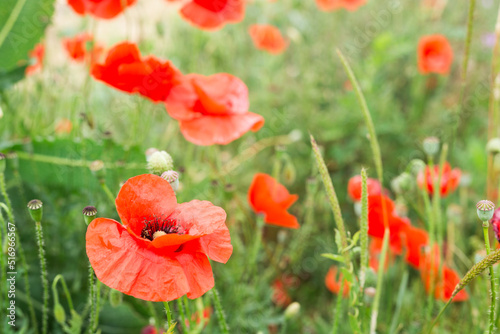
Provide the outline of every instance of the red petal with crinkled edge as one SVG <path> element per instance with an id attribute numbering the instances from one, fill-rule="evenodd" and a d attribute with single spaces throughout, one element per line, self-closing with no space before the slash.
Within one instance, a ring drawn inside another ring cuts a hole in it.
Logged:
<path id="1" fill-rule="evenodd" d="M 222 208 L 218 207 L 207 201 L 194 200 L 186 203 L 179 204 L 176 209 L 169 218 L 174 219 L 185 229 L 187 234 L 191 236 L 195 236 L 200 238 L 187 243 L 192 247 L 204 253 L 211 259 L 218 262 L 226 263 L 232 254 L 233 248 L 229 231 L 225 223 L 226 217 L 226 213 Z M 156 241 L 157 240 L 153 240 L 153 245 Z"/>
<path id="2" fill-rule="evenodd" d="M 228 73 L 220 73 L 209 76 L 205 76 L 196 74 L 191 75 L 191 79 L 192 83 L 201 105 L 203 114 L 219 115 L 224 114 L 240 114 L 245 113 L 249 110 L 248 88 L 242 80 Z"/>
<path id="3" fill-rule="evenodd" d="M 254 177 L 248 193 L 248 200 L 253 209 L 258 213 L 263 213 L 265 216 L 265 222 L 269 224 L 291 228 L 296 228 L 300 227 L 297 221 L 296 217 L 287 212 L 287 209 L 298 199 L 298 195 L 290 195 L 287 189 L 276 181 L 269 175 L 262 173 L 257 173 Z"/>
<path id="4" fill-rule="evenodd" d="M 420 260 L 422 257 L 422 248 L 427 245 L 428 245 L 429 239 L 427 232 L 425 230 L 413 227 L 410 227 L 406 232 L 405 238 L 406 248 L 406 261 L 417 269 L 420 268 Z"/>
<path id="5" fill-rule="evenodd" d="M 222 0 L 218 1 L 208 0 L 193 0 L 183 6 L 180 12 L 183 17 L 189 22 L 199 28 L 205 30 L 217 30 L 227 23 L 236 23 L 243 20 L 245 12 L 245 0 Z"/>
<path id="6" fill-rule="evenodd" d="M 181 265 L 189 285 L 189 290 L 187 294 L 187 298 L 194 299 L 199 297 L 214 287 L 214 280 L 211 266 L 207 256 L 203 253 L 197 251 L 196 247 L 186 244 L 180 253 L 176 253 L 176 258 Z"/>
<path id="7" fill-rule="evenodd" d="M 88 257 L 98 279 L 107 286 L 137 298 L 152 301 L 168 301 L 176 299 L 187 293 L 190 293 L 190 285 L 194 285 L 194 292 L 199 294 L 199 289 L 193 281 L 193 277 L 187 278 L 186 273 L 192 274 L 197 269 L 203 274 L 195 276 L 206 280 L 206 263 L 201 256 L 192 256 L 193 263 L 187 269 L 183 268 L 186 257 L 182 257 L 182 264 L 174 257 L 162 256 L 146 248 L 144 242 L 130 234 L 125 227 L 113 220 L 104 218 L 97 218 L 89 225 L 86 235 L 86 249 Z M 205 286 L 213 283 L 213 276 L 210 282 L 197 284 Z"/>
<path id="8" fill-rule="evenodd" d="M 184 120 L 180 121 L 180 129 L 185 138 L 189 141 L 197 145 L 206 146 L 215 144 L 226 145 L 239 138 L 249 131 L 257 132 L 264 124 L 264 118 L 260 115 L 248 112 L 244 114 L 240 114 L 219 116 L 203 116 L 190 120 Z"/>
<path id="9" fill-rule="evenodd" d="M 102 0 L 98 1 L 92 0 L 68 0 L 68 4 L 80 15 L 90 14 L 96 17 L 104 19 L 110 19 L 115 17 L 126 9 L 126 7 L 133 5 L 137 0 Z"/>
<path id="10" fill-rule="evenodd" d="M 139 237 L 144 226 L 144 220 L 150 220 L 156 217 L 167 218 L 175 210 L 177 203 L 175 193 L 170 185 L 168 181 L 158 176 L 150 174 L 143 174 L 129 179 L 122 187 L 115 201 L 117 210 L 122 222 Z"/>

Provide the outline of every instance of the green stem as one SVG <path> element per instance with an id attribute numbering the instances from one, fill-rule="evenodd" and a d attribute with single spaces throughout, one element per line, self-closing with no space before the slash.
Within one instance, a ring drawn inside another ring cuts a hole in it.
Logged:
<path id="1" fill-rule="evenodd" d="M 64 278 L 61 274 L 58 274 L 54 279 L 52 285 L 52 289 L 55 302 L 59 302 L 59 299 L 57 291 L 57 284 L 60 279 L 63 287 L 64 292 L 66 296 L 67 302 L 70 309 L 73 313 L 74 309 L 72 299 L 68 288 Z"/>
<path id="2" fill-rule="evenodd" d="M 165 306 L 165 310 L 167 317 L 167 325 L 169 329 L 173 325 L 172 316 L 172 315 L 168 302 L 164 301 L 166 302 L 163 302 L 164 308 Z"/>
<path id="3" fill-rule="evenodd" d="M 494 333 L 495 329 L 495 323 L 496 301 L 496 293 L 495 278 L 493 266 L 489 266 L 489 277 L 491 286 L 490 290 L 491 296 L 491 300 L 489 316 L 489 322 L 488 331 L 490 334 Z M 489 256 L 491 251 L 490 244 L 489 235 L 488 231 L 489 223 L 488 221 L 483 221 L 483 232 L 485 244 L 486 252 Z"/>
<path id="4" fill-rule="evenodd" d="M 361 293 L 363 294 L 368 266 L 369 262 L 368 243 L 368 197 L 367 180 L 367 176 L 366 169 L 363 168 L 361 171 L 362 183 L 361 211 L 360 224 L 360 245 L 361 251 L 360 268 L 360 272 L 359 276 Z"/>
<path id="5" fill-rule="evenodd" d="M 340 315 L 342 312 L 342 307 L 343 303 L 342 302 L 343 298 L 344 286 L 345 285 L 343 279 L 340 284 L 341 284 L 341 286 L 338 295 L 337 293 L 337 298 L 335 308 L 334 320 L 332 330 L 332 334 L 336 334 L 338 331 Z"/>
<path id="6" fill-rule="evenodd" d="M 212 295 L 217 316 L 218 317 L 219 327 L 222 333 L 223 334 L 229 334 L 229 327 L 228 327 L 222 306 L 220 302 L 219 295 L 215 287 L 212 290 Z"/>
<path id="7" fill-rule="evenodd" d="M 177 299 L 177 304 L 178 308 L 181 318 L 181 325 L 183 332 L 184 333 L 188 333 L 188 329 L 186 323 L 186 319 L 184 309 L 184 307 L 181 299 Z"/>
<path id="8" fill-rule="evenodd" d="M 433 328 L 436 324 L 446 309 L 451 303 L 454 296 L 452 296 L 444 306 L 436 317 L 431 324 L 428 329 L 427 328 L 426 334 L 430 334 Z"/>
<path id="9" fill-rule="evenodd" d="M 101 283 L 99 279 L 96 279 L 95 294 L 95 313 L 94 322 L 92 326 L 94 332 L 97 329 L 99 321 L 99 317 L 101 302 Z"/>
<path id="10" fill-rule="evenodd" d="M 106 195 L 112 204 L 116 203 L 115 202 L 115 197 L 109 188 L 106 184 L 104 180 L 99 180 L 101 187 L 106 194 Z"/>
<path id="11" fill-rule="evenodd" d="M 36 230 L 37 240 L 41 270 L 42 277 L 43 295 L 42 323 L 42 333 L 46 334 L 48 330 L 48 313 L 49 291 L 49 287 L 47 275 L 47 270 L 45 254 L 43 236 L 42 226 L 40 222 L 36 222 Z"/>
<path id="12" fill-rule="evenodd" d="M 398 325 L 398 321 L 403 303 L 403 299 L 407 288 L 407 286 L 409 275 L 408 270 L 406 270 L 403 275 L 400 286 L 397 299 L 396 306 L 391 323 L 389 334 L 395 333 Z"/>
<path id="13" fill-rule="evenodd" d="M 92 326 L 94 322 L 95 313 L 94 292 L 94 271 L 90 263 L 89 264 L 89 293 L 88 304 L 90 308 L 89 317 L 89 325 L 88 330 L 90 334 L 92 334 Z"/>
<path id="14" fill-rule="evenodd" d="M 370 334 L 375 334 L 376 330 L 377 320 L 380 302 L 383 280 L 384 272 L 385 270 L 386 256 L 388 249 L 389 242 L 390 236 L 390 232 L 387 226 L 384 231 L 383 245 L 382 246 L 381 256 L 378 268 L 376 289 L 371 316 L 370 327 Z"/>
<path id="15" fill-rule="evenodd" d="M 257 231 L 254 241 L 252 252 L 250 257 L 250 261 L 248 269 L 248 274 L 250 278 L 254 274 L 257 263 L 258 254 L 261 247 L 263 230 L 265 224 L 263 215 L 259 214 L 258 214 L 256 219 Z"/>

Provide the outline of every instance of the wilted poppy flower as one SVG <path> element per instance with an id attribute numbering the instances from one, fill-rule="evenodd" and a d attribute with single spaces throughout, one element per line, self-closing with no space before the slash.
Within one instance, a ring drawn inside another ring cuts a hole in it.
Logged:
<path id="1" fill-rule="evenodd" d="M 84 62 L 87 56 L 91 63 L 92 63 L 98 60 L 98 56 L 102 53 L 103 49 L 101 45 L 94 43 L 92 35 L 84 33 L 75 36 L 71 38 L 65 38 L 62 43 L 70 58 L 78 62 Z"/>
<path id="2" fill-rule="evenodd" d="M 316 0 L 316 3 L 320 10 L 325 11 L 333 11 L 341 9 L 345 9 L 349 11 L 354 11 L 366 3 L 366 0 Z"/>
<path id="3" fill-rule="evenodd" d="M 123 224 L 108 218 L 98 218 L 92 221 L 87 230 L 86 237 L 86 248 L 88 257 L 98 279 L 109 287 L 140 299 L 152 301 L 168 301 L 176 299 L 186 294 L 188 298 L 194 299 L 202 295 L 214 286 L 213 274 L 208 258 L 221 263 L 227 262 L 232 252 L 229 231 L 225 224 L 226 214 L 224 210 L 207 201 L 194 200 L 186 203 L 177 204 L 175 193 L 167 180 L 155 175 L 146 174 L 131 178 L 122 187 L 116 199 L 116 207 Z"/>
<path id="4" fill-rule="evenodd" d="M 120 90 L 130 93 L 138 93 L 146 97 L 155 102 L 165 101 L 170 93 L 173 86 L 177 85 L 182 79 L 182 74 L 170 61 L 161 61 L 153 57 L 149 57 L 142 59 L 138 47 L 134 44 L 127 42 L 123 42 L 110 49 L 103 64 L 95 64 L 92 68 L 92 74 L 95 79 L 102 81 L 111 86 Z"/>
<path id="5" fill-rule="evenodd" d="M 279 29 L 271 25 L 259 25 L 255 24 L 250 26 L 249 33 L 257 49 L 264 50 L 272 54 L 279 54 L 285 51 L 288 45 L 288 43 L 283 37 Z"/>
<path id="6" fill-rule="evenodd" d="M 286 188 L 269 175 L 262 173 L 257 173 L 254 178 L 248 192 L 248 201 L 255 212 L 265 214 L 264 220 L 268 224 L 295 229 L 300 227 L 297 221 L 296 217 L 287 212 L 287 209 L 298 199 L 298 195 L 291 195 Z"/>
<path id="7" fill-rule="evenodd" d="M 32 51 L 30 51 L 29 55 L 31 59 L 31 65 L 30 65 L 26 68 L 25 73 L 28 75 L 30 75 L 41 69 L 45 52 L 45 49 L 43 44 L 40 43 L 36 45 Z"/>
<path id="8" fill-rule="evenodd" d="M 205 30 L 216 30 L 223 27 L 226 23 L 237 23 L 243 20 L 245 12 L 245 0 L 193 0 L 188 2 L 182 7 L 180 12 L 183 18 L 198 28 Z"/>
<path id="9" fill-rule="evenodd" d="M 337 267 L 333 266 L 331 266 L 325 278 L 325 284 L 329 291 L 330 291 L 335 294 L 339 294 L 342 286 L 341 283 L 343 281 L 343 297 L 347 297 L 349 293 L 350 288 L 350 284 L 347 280 L 343 279 L 343 276 L 341 272 L 338 278 L 337 277 Z"/>
<path id="10" fill-rule="evenodd" d="M 248 87 L 238 78 L 228 73 L 219 73 L 208 77 L 197 74 L 187 75 L 183 83 L 172 88 L 166 103 L 166 109 L 170 116 L 180 122 L 180 129 L 185 138 L 192 143 L 199 145 L 227 144 L 239 138 L 248 131 L 257 131 L 265 124 L 262 116 L 249 112 Z"/>
<path id="11" fill-rule="evenodd" d="M 348 193 L 353 201 L 360 201 L 362 196 L 362 180 L 361 175 L 357 175 L 349 179 L 348 186 Z M 367 178 L 367 189 L 368 195 L 377 195 L 382 192 L 382 188 L 378 180 L 370 178 Z"/>
<path id="12" fill-rule="evenodd" d="M 431 73 L 446 74 L 449 72 L 453 59 L 453 51 L 450 44 L 444 35 L 431 35 L 429 36 L 425 36 L 420 39 L 418 46 L 418 63 L 419 71 L 423 74 Z"/>
<path id="13" fill-rule="evenodd" d="M 128 7 L 134 4 L 137 0 L 68 0 L 68 4 L 72 7 L 75 12 L 81 15 L 89 14 L 98 18 L 107 19 L 113 18 L 119 14 L 123 11 Z"/>
<path id="14" fill-rule="evenodd" d="M 447 301 L 451 297 L 456 286 L 459 283 L 460 279 L 459 275 L 453 270 L 444 264 L 442 266 L 442 275 L 439 275 L 440 260 L 439 257 L 439 249 L 436 244 L 434 251 L 434 264 L 431 260 L 432 258 L 430 250 L 425 254 L 420 261 L 421 265 L 420 272 L 426 291 L 430 293 L 431 285 L 431 275 L 435 280 L 434 295 L 436 299 Z M 468 295 L 466 290 L 462 290 L 454 297 L 453 302 L 468 301 Z M 441 280 L 439 280 L 439 276 L 441 276 Z M 432 267 L 433 273 L 431 270 Z"/>
<path id="15" fill-rule="evenodd" d="M 447 161 L 443 166 L 440 189 L 440 193 L 442 197 L 445 197 L 454 191 L 458 187 L 460 180 L 461 175 L 461 171 L 456 168 L 452 170 L 450 165 Z M 425 177 L 424 175 L 424 171 L 420 171 L 417 177 L 417 182 L 420 188 L 426 187 L 427 190 L 430 195 L 434 195 L 434 185 L 435 181 L 439 180 L 440 169 L 439 166 L 435 166 L 432 170 L 427 166 L 425 169 Z"/>

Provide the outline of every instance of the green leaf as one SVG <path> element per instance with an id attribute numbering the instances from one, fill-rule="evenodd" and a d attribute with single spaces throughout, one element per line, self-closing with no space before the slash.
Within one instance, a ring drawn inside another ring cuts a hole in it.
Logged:
<path id="1" fill-rule="evenodd" d="M 6 90 L 9 87 L 18 81 L 19 81 L 24 78 L 25 72 L 27 65 L 23 65 L 25 66 L 20 66 L 14 69 L 7 72 L 5 72 L 0 70 L 0 91 Z"/>
<path id="2" fill-rule="evenodd" d="M 331 259 L 333 259 L 332 260 L 344 263 L 345 261 L 344 257 L 341 255 L 329 253 L 325 253 L 320 255 L 326 258 Z"/>
<path id="3" fill-rule="evenodd" d="M 22 0 L 2 0 L 2 4 L 0 7 L 0 21 L 2 25 L 0 27 L 0 72 L 10 72 L 21 66 L 27 66 L 29 57 L 28 54 L 39 41 L 43 34 L 46 27 L 49 23 L 54 10 L 54 0 L 38 0 L 34 1 Z"/>

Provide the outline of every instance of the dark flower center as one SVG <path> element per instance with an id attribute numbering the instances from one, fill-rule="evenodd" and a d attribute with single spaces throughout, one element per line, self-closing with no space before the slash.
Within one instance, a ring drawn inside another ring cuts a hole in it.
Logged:
<path id="1" fill-rule="evenodd" d="M 153 219 L 144 219 L 144 227 L 141 232 L 141 237 L 152 241 L 154 239 L 159 236 L 169 234 L 185 234 L 180 231 L 180 227 L 175 219 L 169 219 L 161 217 L 153 216 Z"/>

